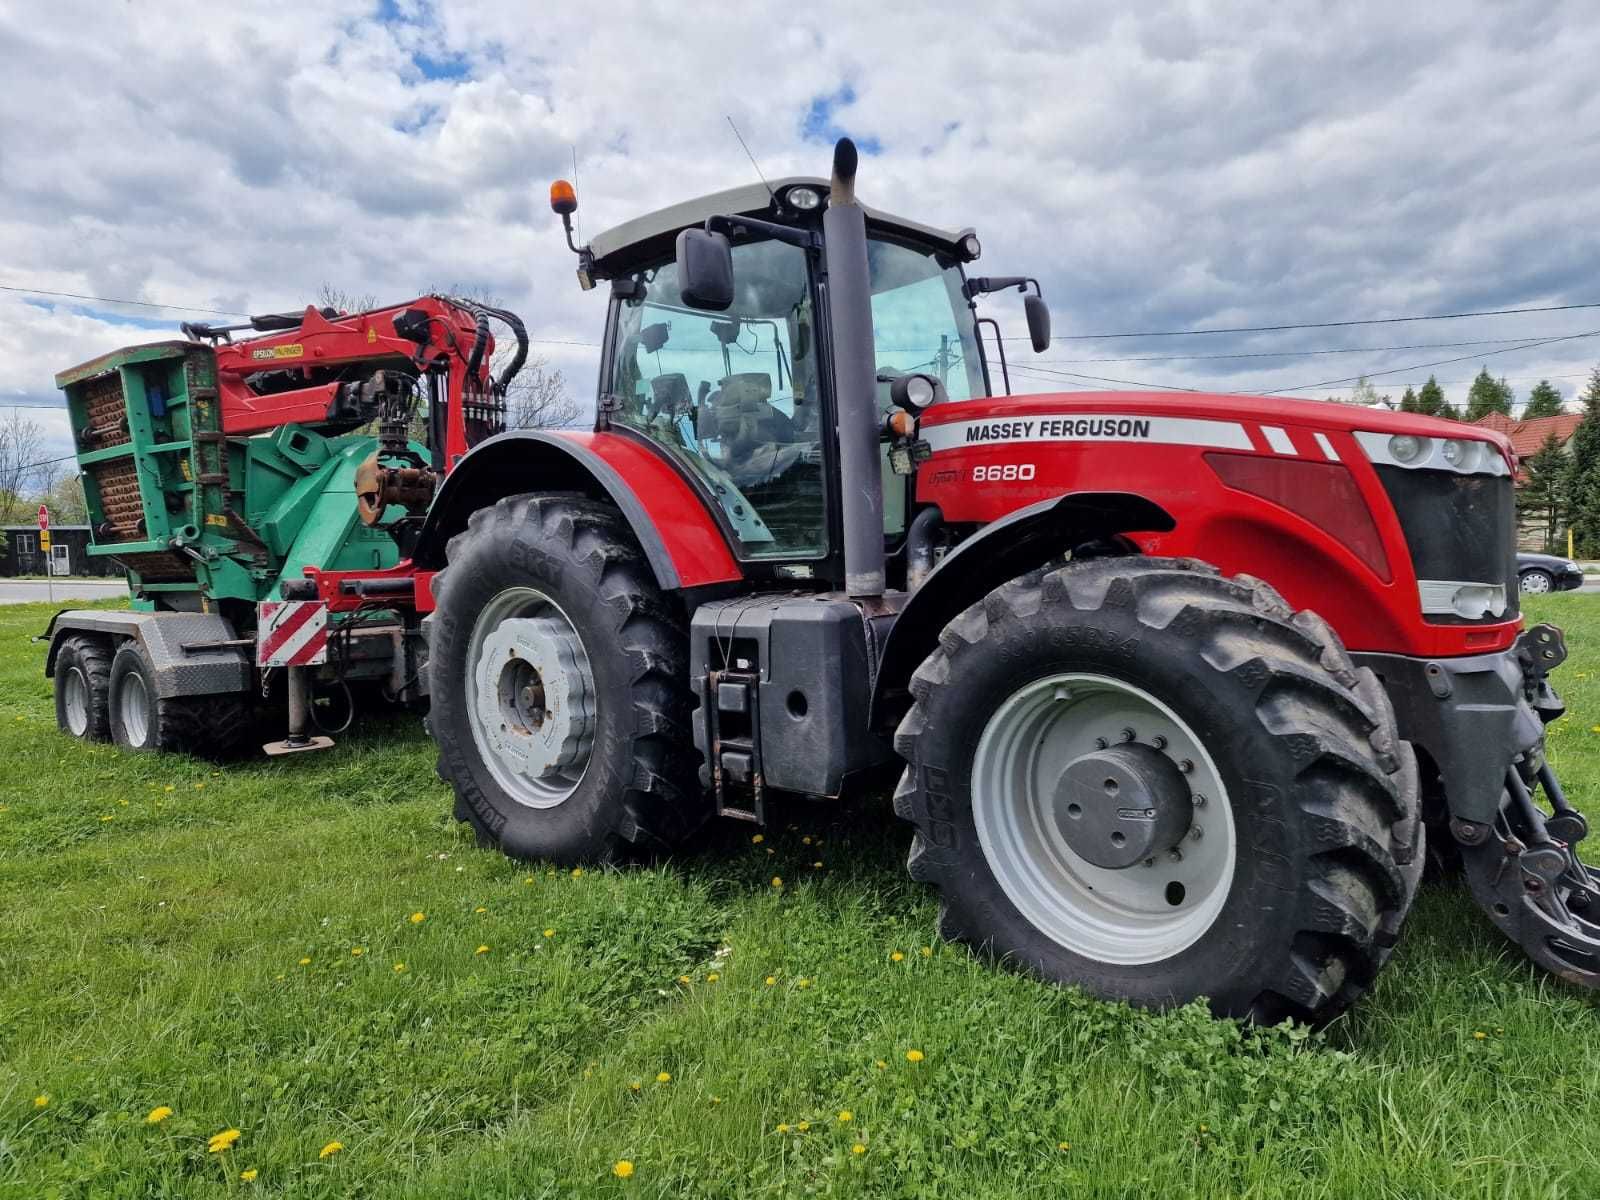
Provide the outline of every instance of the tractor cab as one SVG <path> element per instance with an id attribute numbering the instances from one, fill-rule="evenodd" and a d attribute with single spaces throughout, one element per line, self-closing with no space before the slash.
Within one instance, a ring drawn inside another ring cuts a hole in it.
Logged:
<path id="1" fill-rule="evenodd" d="M 843 573 L 835 440 L 837 402 L 828 348 L 828 280 L 823 223 L 828 181 L 796 177 L 719 192 L 644 216 L 598 236 L 581 252 L 583 281 L 610 280 L 611 300 L 599 378 L 598 427 L 645 437 L 685 474 L 723 526 L 730 545 L 756 574 L 838 581 Z M 994 394 L 975 300 L 990 281 L 969 279 L 964 269 L 981 250 L 972 230 L 950 231 L 865 208 L 877 421 L 882 431 L 878 455 L 883 491 L 882 529 L 891 549 L 903 543 L 914 498 L 913 459 L 893 425 L 895 380 L 921 374 L 927 399 L 962 401 Z M 715 259 L 724 256 L 730 293 L 709 303 L 688 276 L 698 268 L 679 254 L 680 234 L 715 229 Z"/>

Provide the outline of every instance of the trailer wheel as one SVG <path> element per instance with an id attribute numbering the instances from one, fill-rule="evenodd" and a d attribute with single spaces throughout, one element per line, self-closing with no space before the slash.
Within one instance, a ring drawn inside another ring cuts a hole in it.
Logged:
<path id="1" fill-rule="evenodd" d="M 243 695 L 226 693 L 160 698 L 153 666 L 139 643 L 129 640 L 118 649 L 110 665 L 108 695 L 110 738 L 120 747 L 131 750 L 161 750 L 220 760 L 236 752 L 250 734 L 250 710 Z"/>
<path id="2" fill-rule="evenodd" d="M 688 648 L 683 622 L 659 589 L 626 524 L 610 506 L 579 498 L 523 495 L 478 511 L 448 546 L 448 566 L 435 580 L 436 611 L 427 618 L 431 707 L 428 726 L 439 747 L 438 773 L 456 791 L 456 817 L 473 825 L 481 840 L 516 858 L 611 862 L 669 849 L 702 825 L 712 810 L 697 780 L 698 761 L 689 731 Z"/>
<path id="3" fill-rule="evenodd" d="M 915 824 L 910 873 L 941 890 L 941 932 L 1052 980 L 1152 1008 L 1208 997 L 1215 1013 L 1266 1022 L 1330 1020 L 1367 988 L 1392 947 L 1416 889 L 1423 859 L 1414 755 L 1397 737 L 1388 699 L 1370 672 L 1356 669 L 1329 627 L 1312 613 L 1294 613 L 1267 584 L 1188 561 L 1118 558 L 1073 563 L 1007 583 L 951 621 L 910 683 L 915 703 L 897 730 L 896 747 L 909 764 L 895 797 L 897 813 Z"/>
<path id="4" fill-rule="evenodd" d="M 58 727 L 73 736 L 91 741 L 104 742 L 110 738 L 108 698 L 111 655 L 102 643 L 90 637 L 70 637 L 63 640 L 57 652 L 54 674 L 54 690 Z"/>

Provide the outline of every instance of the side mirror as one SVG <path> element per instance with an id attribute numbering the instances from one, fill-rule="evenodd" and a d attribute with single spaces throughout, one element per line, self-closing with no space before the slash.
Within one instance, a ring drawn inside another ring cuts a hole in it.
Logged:
<path id="1" fill-rule="evenodd" d="M 1026 319 L 1032 346 L 1035 353 L 1041 353 L 1048 349 L 1051 343 L 1051 321 L 1050 312 L 1046 303 L 1040 295 L 1025 295 L 1024 302 Z"/>
<path id="2" fill-rule="evenodd" d="M 724 311 L 732 304 L 734 296 L 733 268 L 730 242 L 725 235 L 698 228 L 688 228 L 679 233 L 676 244 L 676 264 L 681 298 L 687 306 L 700 310 Z"/>

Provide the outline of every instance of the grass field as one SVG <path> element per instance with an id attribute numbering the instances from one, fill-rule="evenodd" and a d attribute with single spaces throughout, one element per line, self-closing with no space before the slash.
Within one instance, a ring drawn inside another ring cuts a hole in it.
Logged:
<path id="1" fill-rule="evenodd" d="M 1528 968 L 1452 884 L 1427 890 L 1374 994 L 1326 1033 L 1243 1031 L 1193 1008 L 1156 1017 L 987 968 L 933 938 L 934 904 L 902 871 L 908 835 L 877 802 L 787 810 L 763 837 L 729 826 L 692 857 L 652 870 L 571 872 L 517 865 L 479 849 L 454 821 L 426 739 L 415 720 L 373 721 L 330 753 L 216 768 L 183 758 L 126 756 L 59 736 L 33 633 L 46 623 L 44 605 L 0 610 L 0 1196 L 857 1196 L 1600 1196 L 1600 1029 L 1593 1000 Z M 1574 711 L 1552 731 L 1553 757 L 1576 802 L 1600 811 L 1600 602 L 1565 594 L 1529 606 L 1567 627 L 1574 654 L 1557 679 Z M 207 1139 L 233 1129 L 238 1138 L 214 1153 Z"/>

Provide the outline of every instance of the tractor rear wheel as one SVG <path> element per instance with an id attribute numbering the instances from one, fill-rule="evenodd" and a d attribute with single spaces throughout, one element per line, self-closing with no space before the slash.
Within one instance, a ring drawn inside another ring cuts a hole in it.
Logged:
<path id="1" fill-rule="evenodd" d="M 69 734 L 86 740 L 104 742 L 110 738 L 108 703 L 111 656 L 104 644 L 95 638 L 75 636 L 63 639 L 57 654 L 54 670 L 54 690 L 58 727 Z"/>
<path id="2" fill-rule="evenodd" d="M 941 932 L 1053 980 L 1154 1008 L 1206 996 L 1217 1013 L 1265 1022 L 1330 1020 L 1365 990 L 1388 955 L 1413 897 L 1423 862 L 1415 758 L 1397 735 L 1389 701 L 1371 673 L 1356 668 L 1327 624 L 1311 613 L 1294 613 L 1267 584 L 1188 561 L 1114 558 L 1072 563 L 1007 583 L 951 621 L 911 682 L 914 704 L 897 731 L 896 747 L 909 764 L 896 795 L 896 810 L 916 826 L 909 871 L 942 891 Z"/>
<path id="3" fill-rule="evenodd" d="M 430 650 L 430 730 L 439 746 L 438 773 L 456 791 L 456 817 L 473 825 L 481 840 L 516 858 L 611 862 L 671 849 L 704 823 L 712 810 L 699 784 L 689 722 L 688 641 L 683 622 L 659 588 L 630 530 L 613 507 L 578 497 L 522 495 L 478 511 L 448 546 L 448 567 L 435 579 L 436 611 L 425 620 Z"/>

